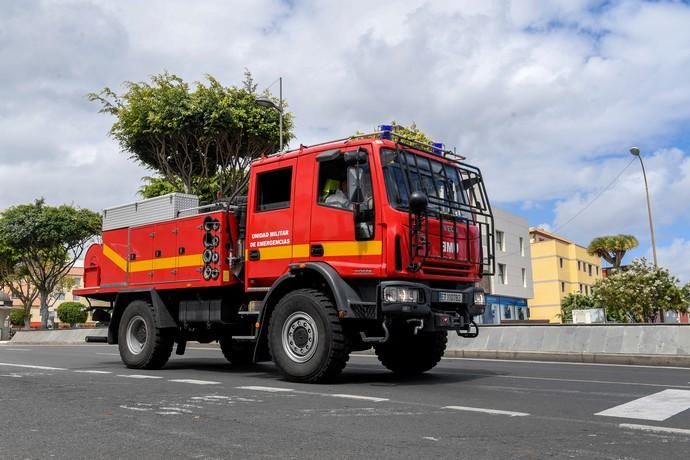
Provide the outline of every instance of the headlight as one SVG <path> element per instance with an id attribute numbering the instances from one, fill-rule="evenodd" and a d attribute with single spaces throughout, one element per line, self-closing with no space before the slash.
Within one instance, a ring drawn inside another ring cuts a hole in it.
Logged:
<path id="1" fill-rule="evenodd" d="M 485 296 L 484 292 L 475 292 L 474 295 L 474 304 L 480 305 L 484 305 L 485 303 Z"/>
<path id="2" fill-rule="evenodd" d="M 418 303 L 420 296 L 420 291 L 418 288 L 406 287 L 385 287 L 383 293 L 383 301 L 386 303 Z"/>

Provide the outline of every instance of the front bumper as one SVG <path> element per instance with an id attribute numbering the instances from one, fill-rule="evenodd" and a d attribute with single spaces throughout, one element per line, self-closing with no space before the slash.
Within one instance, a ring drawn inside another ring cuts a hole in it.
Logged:
<path id="1" fill-rule="evenodd" d="M 397 281 L 387 281 L 380 284 L 378 295 L 378 302 L 383 320 L 423 320 L 423 326 L 421 330 L 428 332 L 446 330 L 466 330 L 472 322 L 472 317 L 483 314 L 485 307 L 485 303 L 475 303 L 475 297 L 483 297 L 475 294 L 484 294 L 483 289 L 473 286 L 461 290 L 439 289 L 433 289 L 423 284 Z M 417 302 L 385 302 L 383 294 L 386 287 L 406 287 L 420 290 L 420 295 Z"/>

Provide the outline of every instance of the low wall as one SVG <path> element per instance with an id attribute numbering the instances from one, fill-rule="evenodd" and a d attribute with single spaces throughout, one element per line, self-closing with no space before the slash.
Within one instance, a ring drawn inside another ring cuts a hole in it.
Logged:
<path id="1" fill-rule="evenodd" d="M 86 336 L 107 336 L 107 328 L 85 328 L 83 329 L 53 330 L 28 331 L 24 330 L 17 331 L 10 341 L 9 344 L 42 344 L 61 345 L 84 344 Z"/>
<path id="2" fill-rule="evenodd" d="M 474 339 L 464 339 L 454 334 L 450 334 L 446 356 L 484 358 L 549 360 L 581 362 L 662 365 L 690 367 L 690 325 L 665 324 L 653 325 L 526 325 L 504 326 L 481 326 L 479 336 Z"/>

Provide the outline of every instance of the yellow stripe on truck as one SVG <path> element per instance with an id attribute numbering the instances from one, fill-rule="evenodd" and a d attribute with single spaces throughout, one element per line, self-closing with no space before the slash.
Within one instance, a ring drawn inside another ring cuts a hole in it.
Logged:
<path id="1" fill-rule="evenodd" d="M 195 254 L 182 256 L 148 259 L 128 262 L 114 250 L 105 244 L 103 247 L 103 255 L 113 262 L 117 266 L 122 270 L 130 273 L 155 270 L 203 266 L 203 261 L 202 254 Z"/>
<path id="2" fill-rule="evenodd" d="M 355 256 L 369 256 L 382 254 L 382 241 L 340 241 L 338 242 L 326 242 L 320 243 L 324 249 L 324 258 L 332 257 Z M 308 258 L 310 254 L 310 244 L 297 244 L 295 245 L 285 245 L 269 247 L 264 247 L 259 249 L 260 255 L 259 261 L 286 259 L 294 258 L 303 259 Z"/>

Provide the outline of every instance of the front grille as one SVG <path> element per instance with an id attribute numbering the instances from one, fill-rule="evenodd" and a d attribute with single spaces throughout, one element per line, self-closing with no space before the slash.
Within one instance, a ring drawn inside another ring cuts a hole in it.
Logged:
<path id="1" fill-rule="evenodd" d="M 356 316 L 356 317 L 364 319 L 373 319 L 373 320 L 377 319 L 377 308 L 376 304 L 350 304 L 351 307 Z"/>

